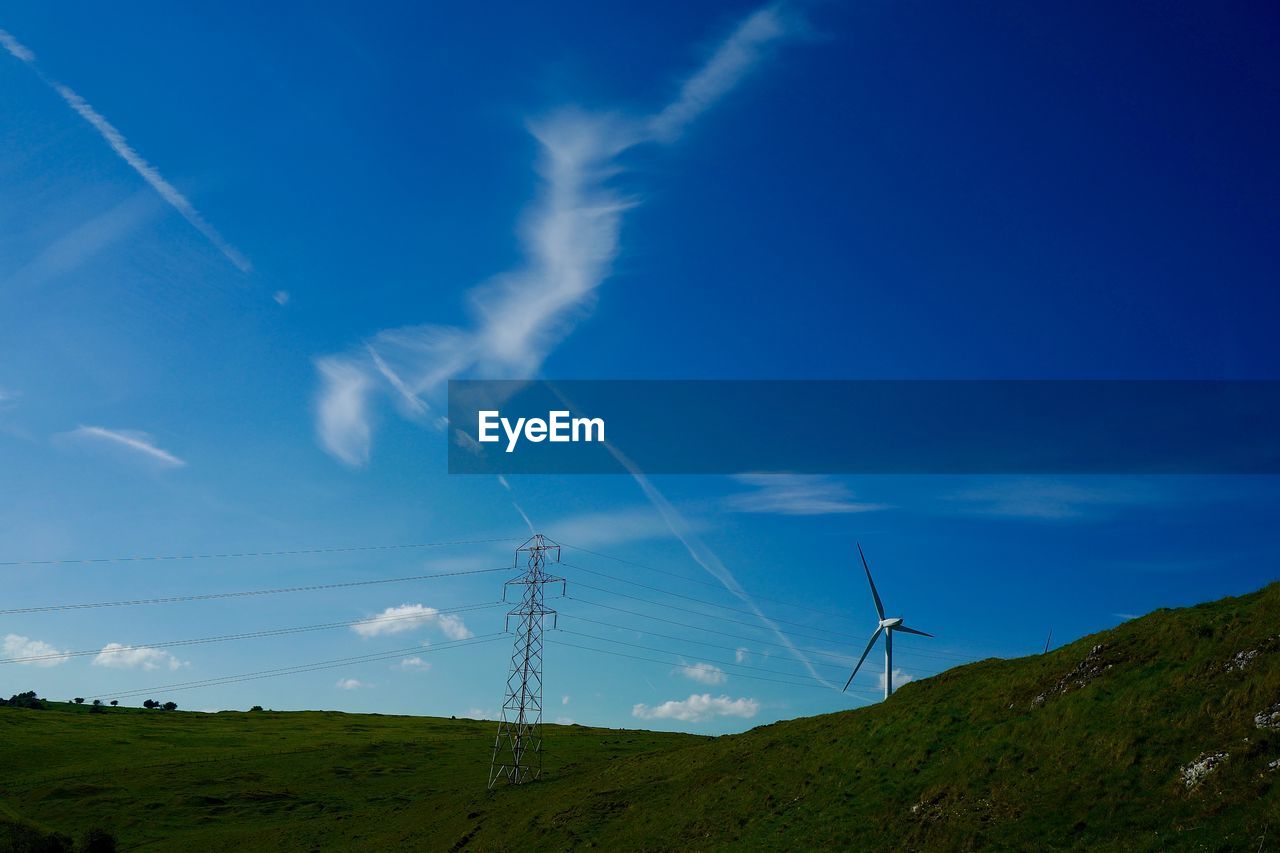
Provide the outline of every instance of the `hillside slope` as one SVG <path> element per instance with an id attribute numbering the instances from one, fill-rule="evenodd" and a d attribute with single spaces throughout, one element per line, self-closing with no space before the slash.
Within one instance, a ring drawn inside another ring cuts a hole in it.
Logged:
<path id="1" fill-rule="evenodd" d="M 1257 593 L 1182 610 L 1160 611 L 1031 659 L 978 662 L 904 687 L 887 703 L 855 711 L 784 722 L 663 754 L 622 760 L 597 773 L 547 782 L 547 799 L 574 804 L 534 822 L 551 844 L 589 838 L 607 847 L 619 844 L 658 846 L 817 846 L 848 849 L 965 849 L 986 846 L 1141 849 L 1258 849 L 1265 831 L 1270 850 L 1280 847 L 1280 585 L 1274 584 Z M 475 837 L 498 847 L 518 823 L 491 819 Z M 526 793 L 506 790 L 495 799 L 492 814 Z"/>
<path id="2" fill-rule="evenodd" d="M 0 708 L 0 808 L 78 838 L 92 826 L 109 829 L 130 849 L 539 849 L 589 845 L 611 848 L 717 848 L 970 849 L 984 846 L 1099 849 L 1274 849 L 1280 825 L 1280 584 L 1256 593 L 1186 609 L 1160 611 L 1038 657 L 976 663 L 907 685 L 888 702 L 860 710 L 783 722 L 722 738 L 549 726 L 548 778 L 523 788 L 483 791 L 491 723 L 322 713 L 204 715 L 123 710 L 89 716 L 83 707 L 40 711 Z"/>

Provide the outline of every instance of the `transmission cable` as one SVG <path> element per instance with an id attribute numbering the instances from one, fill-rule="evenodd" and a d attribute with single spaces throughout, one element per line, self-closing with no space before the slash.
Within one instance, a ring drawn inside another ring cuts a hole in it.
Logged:
<path id="1" fill-rule="evenodd" d="M 4 561 L 0 563 L 0 567 L 16 566 L 77 564 L 153 561 L 221 559 L 291 556 L 390 550 L 397 550 L 521 541 L 522 537 L 503 537 L 489 539 L 453 540 L 423 543 L 334 547 L 270 551 L 169 555 L 145 555 L 96 558 L 78 558 Z"/>
<path id="2" fill-rule="evenodd" d="M 266 670 L 208 679 L 171 684 L 113 693 L 102 693 L 90 698 L 116 697 L 129 697 L 151 693 L 161 693 L 234 683 L 333 668 L 394 658 L 412 651 L 419 654 L 491 642 L 509 636 L 506 632 L 496 632 L 463 640 L 449 641 L 426 647 L 418 645 L 395 650 Z"/>
<path id="3" fill-rule="evenodd" d="M 828 694 L 835 693 L 865 700 L 869 697 L 850 691 L 846 693 L 811 682 L 802 682 L 751 675 L 734 673 L 736 677 L 816 690 L 820 690 Z M 611 650 L 576 644 L 555 638 L 555 645 L 579 649 L 608 655 L 660 664 L 668 667 L 673 666 L 673 662 Z"/>
<path id="4" fill-rule="evenodd" d="M 714 589 L 729 592 L 723 583 L 694 578 L 684 574 L 663 569 L 565 543 L 559 543 L 562 547 L 643 569 Z M 846 613 L 840 613 L 823 610 L 777 598 L 755 593 L 746 593 L 753 599 L 765 600 L 785 606 L 807 611 L 830 618 L 835 618 L 851 620 L 855 618 Z"/>
<path id="5" fill-rule="evenodd" d="M 685 637 L 670 635 L 613 623 L 590 619 L 576 614 L 561 614 L 570 619 L 625 631 L 632 631 L 649 636 L 690 643 L 724 651 L 737 652 L 743 651 L 742 647 L 729 647 Z M 827 663 L 820 661 L 809 661 L 810 665 L 829 668 L 842 672 L 848 672 L 853 659 L 849 657 L 850 663 L 844 664 Z M 946 670 L 927 670 L 919 669 L 920 674 L 932 676 L 938 674 Z M 777 659 L 781 661 L 802 664 L 802 661 L 782 658 Z M 797 651 L 816 653 L 814 649 L 797 649 Z M 772 644 L 785 648 L 782 644 Z"/>
<path id="6" fill-rule="evenodd" d="M 597 587 L 578 581 L 574 581 L 575 586 L 581 587 L 650 604 L 655 606 L 683 612 L 698 616 L 747 626 L 757 630 L 766 630 L 767 626 L 723 616 L 693 610 L 628 594 Z M 837 641 L 827 637 L 820 637 L 792 632 L 788 632 L 775 628 L 778 634 L 791 639 L 802 639 L 828 643 Z M 965 662 L 972 662 L 977 659 L 935 651 L 934 656 L 943 656 Z M 849 637 L 838 641 L 856 644 L 862 642 L 867 638 Z M 581 600 L 570 596 L 565 596 L 571 600 Z"/>
<path id="7" fill-rule="evenodd" d="M 612 643 L 638 649 L 674 655 L 678 657 L 695 659 L 703 662 L 720 666 L 730 666 L 794 678 L 808 679 L 809 677 L 799 674 L 745 664 L 734 663 L 704 658 L 700 655 L 689 655 L 681 652 L 588 634 L 567 629 L 556 629 L 562 633 L 599 641 Z M 678 664 L 684 667 L 688 664 Z"/>
<path id="8" fill-rule="evenodd" d="M 295 593 L 398 583 L 514 570 L 510 565 L 496 568 L 457 571 L 411 576 L 268 589 L 185 595 L 157 598 L 25 607 L 0 610 L 0 615 L 9 615 L 126 606 L 149 605 Z"/>
<path id="9" fill-rule="evenodd" d="M 688 601 L 769 620 L 776 623 L 835 634 L 844 640 L 848 636 L 834 632 L 827 632 L 826 629 L 816 628 L 809 624 L 780 619 L 768 615 L 756 610 L 740 608 L 678 593 L 662 588 L 644 584 L 588 568 L 567 563 L 559 563 L 568 568 L 589 573 L 612 581 L 625 583 Z"/>
<path id="10" fill-rule="evenodd" d="M 713 581 L 696 579 L 684 574 L 678 573 L 678 571 L 669 571 L 630 560 L 625 560 L 621 557 L 615 557 L 606 553 L 602 553 L 578 546 L 573 546 L 573 544 L 560 543 L 562 548 L 568 548 L 598 557 L 602 557 L 606 560 L 612 560 L 630 566 L 634 566 L 638 569 L 643 569 L 660 574 L 672 576 L 672 578 L 679 578 L 693 584 L 698 584 L 725 592 L 731 592 L 721 583 L 713 583 Z M 816 610 L 812 607 L 807 607 L 803 605 L 797 605 L 793 602 L 784 601 L 780 598 L 773 598 L 753 593 L 746 593 L 749 597 L 754 599 L 758 598 L 762 601 L 769 601 L 790 607 L 794 607 L 798 610 L 804 610 L 815 613 L 820 616 L 826 616 L 832 619 L 840 619 L 844 620 L 855 621 L 856 617 L 849 615 L 849 613 L 840 613 L 823 610 Z M 594 571 L 594 574 L 605 576 L 614 580 L 621 580 L 625 583 L 629 583 L 637 585 L 637 587 L 643 587 L 644 584 L 636 584 L 635 581 L 618 578 L 614 578 L 598 571 L 587 569 L 583 566 L 573 566 L 569 564 L 561 564 L 564 565 L 570 565 L 571 569 L 581 569 L 585 571 Z M 966 660 L 980 660 L 980 658 L 966 658 Z M 988 637 L 983 639 L 988 639 L 995 643 L 996 640 Z M 714 607 L 727 607 L 723 605 L 711 605 Z M 773 621 L 783 622 L 783 620 L 774 619 Z M 741 612 L 746 612 L 750 613 L 751 611 L 738 610 Z M 773 619 L 773 616 L 767 616 L 767 619 Z M 699 601 L 699 599 L 691 599 L 691 601 Z M 681 598 L 691 598 L 686 596 L 681 596 Z M 655 587 L 647 587 L 651 590 Z M 662 590 L 662 592 L 667 592 L 667 590 Z M 735 608 L 730 608 L 730 610 L 735 610 Z"/>
<path id="11" fill-rule="evenodd" d="M 847 667 L 854 658 L 851 654 L 844 652 L 833 652 L 826 649 L 795 646 L 789 646 L 785 643 L 778 643 L 753 637 L 744 637 L 740 634 L 732 634 L 728 631 L 719 630 L 702 625 L 693 625 L 688 622 L 683 622 L 673 619 L 633 610 L 629 610 L 625 607 L 618 607 L 600 602 L 574 596 L 566 596 L 567 601 L 579 602 L 592 607 L 598 607 L 620 613 L 626 613 L 631 616 L 638 616 L 642 619 L 649 619 L 698 631 L 704 631 L 709 634 L 716 634 L 760 646 L 771 646 L 784 649 L 791 652 L 804 652 L 810 654 L 822 654 L 827 657 L 837 658 L 843 662 L 840 667 Z M 973 663 L 983 659 L 973 657 L 949 656 L 945 658 L 939 657 L 942 652 L 924 652 L 911 648 L 901 653 L 916 656 L 930 657 L 945 661 L 951 658 L 964 663 Z M 800 638 L 801 634 L 788 634 L 784 631 L 777 631 L 789 638 Z M 748 625 L 752 628 L 760 629 L 760 625 L 752 625 L 748 622 L 740 622 L 740 624 Z M 664 607 L 660 602 L 648 602 L 655 606 Z M 830 642 L 819 638 L 803 638 L 807 639 L 818 639 L 822 642 Z M 828 662 L 822 666 L 834 666 Z M 720 619 L 717 615 L 711 619 Z"/>
<path id="12" fill-rule="evenodd" d="M 30 664 L 48 660 L 59 660 L 92 655 L 107 655 L 125 653 L 145 648 L 149 649 L 168 648 L 249 639 L 257 639 L 299 633 L 370 624 L 377 624 L 414 619 L 425 620 L 433 618 L 437 615 L 472 611 L 505 605 L 507 602 L 498 601 L 437 610 L 433 613 L 416 613 L 408 615 L 377 617 L 367 617 L 346 621 L 280 628 L 208 637 L 126 645 L 120 645 L 116 648 L 106 647 L 100 649 L 60 652 L 29 656 L 0 659 L 0 664 Z"/>

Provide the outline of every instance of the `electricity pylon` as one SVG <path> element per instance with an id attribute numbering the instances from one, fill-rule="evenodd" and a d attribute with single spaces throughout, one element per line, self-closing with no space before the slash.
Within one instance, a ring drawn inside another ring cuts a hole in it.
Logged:
<path id="1" fill-rule="evenodd" d="M 543 625 L 546 617 L 551 616 L 555 627 L 556 611 L 545 607 L 543 586 L 559 582 L 564 590 L 565 580 L 546 573 L 545 567 L 549 554 L 554 562 L 560 561 L 560 546 L 538 533 L 517 549 L 516 564 L 518 568 L 521 553 L 527 553 L 525 572 L 504 584 L 504 602 L 510 585 L 522 585 L 521 603 L 507 614 L 507 629 L 513 616 L 518 622 L 502 714 L 493 750 L 488 787 L 493 788 L 501 779 L 512 785 L 537 780 L 542 768 L 542 695 Z"/>

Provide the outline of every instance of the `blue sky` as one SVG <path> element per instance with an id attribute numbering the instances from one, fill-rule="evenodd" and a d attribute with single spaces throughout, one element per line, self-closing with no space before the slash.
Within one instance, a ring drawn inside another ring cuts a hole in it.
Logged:
<path id="1" fill-rule="evenodd" d="M 25 3 L 6 9 L 0 71 L 0 562 L 511 539 L 431 548 L 175 561 L 0 566 L 0 610 L 403 577 L 505 566 L 528 526 L 601 555 L 565 550 L 571 597 L 547 659 L 548 718 L 717 732 L 859 704 L 876 692 L 879 666 L 859 675 L 849 698 L 825 688 L 874 625 L 853 542 L 866 547 L 888 608 L 939 637 L 900 640 L 897 665 L 915 678 L 970 658 L 1019 654 L 1116 624 L 1131 614 L 1253 590 L 1275 577 L 1277 496 L 1272 478 L 662 477 L 467 478 L 446 476 L 441 383 L 448 378 L 1276 378 L 1277 139 L 1275 16 L 1261 7 L 1120 9 L 1104 4 L 952 10 L 910 4 L 511 6 L 500 13 L 368 5 L 72 8 Z M 391 658 L 159 695 L 191 708 L 263 706 L 491 715 L 500 705 L 509 648 L 504 639 L 451 649 L 428 646 L 502 630 L 500 607 L 202 645 L 159 647 L 165 641 L 361 620 L 404 606 L 443 610 L 494 601 L 502 573 L 166 605 L 0 615 L 7 658 L 127 645 L 131 651 L 3 664 L 4 690 L 95 696 L 384 652 Z"/>

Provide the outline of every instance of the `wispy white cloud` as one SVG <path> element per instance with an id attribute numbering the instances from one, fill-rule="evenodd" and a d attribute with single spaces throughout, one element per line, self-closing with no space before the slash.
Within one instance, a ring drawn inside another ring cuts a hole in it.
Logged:
<path id="1" fill-rule="evenodd" d="M 721 668 L 705 662 L 682 665 L 676 671 L 688 679 L 707 685 L 718 685 L 724 683 L 727 679 L 727 675 Z"/>
<path id="2" fill-rule="evenodd" d="M 670 700 L 659 705 L 651 707 L 642 703 L 634 704 L 632 711 L 633 716 L 640 719 L 673 719 L 686 722 L 702 722 L 718 717 L 737 717 L 747 719 L 754 717 L 759 712 L 759 704 L 755 699 L 747 698 L 730 699 L 726 694 L 715 698 L 709 694 L 692 694 L 685 700 Z"/>
<path id="3" fill-rule="evenodd" d="M 341 358 L 325 358 L 315 361 L 323 384 L 317 400 L 317 435 L 323 447 L 341 461 L 354 467 L 366 464 L 369 453 L 371 429 L 368 415 L 370 390 L 373 384 L 371 376 L 357 365 Z"/>
<path id="4" fill-rule="evenodd" d="M 450 640 L 469 639 L 473 634 L 458 615 L 441 613 L 435 608 L 416 603 L 389 607 L 376 616 L 351 626 L 353 631 L 364 637 L 371 637 L 408 632 L 428 625 L 435 626 Z"/>
<path id="5" fill-rule="evenodd" d="M 37 68 L 35 54 L 8 32 L 0 29 L 0 43 L 11 55 L 32 67 L 47 84 L 82 118 L 96 131 L 114 152 L 233 264 L 246 274 L 253 268 L 247 258 L 233 246 L 205 219 L 188 199 L 168 181 L 130 145 L 121 132 L 71 88 L 47 77 Z"/>
<path id="6" fill-rule="evenodd" d="M 1123 507 L 1163 502 L 1170 499 L 1147 484 L 1129 479 L 1087 480 L 1077 481 L 1036 478 L 1013 478 L 1000 480 L 956 492 L 946 498 L 952 506 L 964 513 L 999 517 L 1044 520 L 1069 520 L 1107 514 Z"/>
<path id="7" fill-rule="evenodd" d="M 680 87 L 678 96 L 651 115 L 642 116 L 564 109 L 529 125 L 539 145 L 537 169 L 544 186 L 518 231 L 526 259 L 522 265 L 474 288 L 468 294 L 473 324 L 466 328 L 431 325 L 409 326 L 381 331 L 347 353 L 316 360 L 320 378 L 315 424 L 321 446 L 338 460 L 355 468 L 367 464 L 370 452 L 372 399 L 375 393 L 392 396 L 405 416 L 421 419 L 413 401 L 435 401 L 447 380 L 464 372 L 472 378 L 525 378 L 535 375 L 549 353 L 588 312 L 618 253 L 622 215 L 638 202 L 610 184 L 620 170 L 619 155 L 643 143 L 673 143 L 687 126 L 739 83 L 755 67 L 769 45 L 794 32 L 777 5 L 769 5 L 746 17 Z M 745 602 L 820 683 L 828 684 L 794 645 L 755 605 L 720 559 L 696 535 L 694 526 L 675 510 L 639 470 L 627 465 L 671 533 L 682 542 L 694 560 Z"/>
<path id="8" fill-rule="evenodd" d="M 350 691 L 370 687 L 371 685 L 354 678 L 342 678 L 337 681 L 335 686 L 339 689 Z"/>
<path id="9" fill-rule="evenodd" d="M 670 528 L 659 513 L 649 506 L 639 506 L 579 514 L 558 519 L 547 525 L 547 530 L 554 530 L 557 541 L 592 549 L 670 537 Z M 704 530 L 707 526 L 702 520 L 692 519 L 688 521 L 690 530 Z"/>
<path id="10" fill-rule="evenodd" d="M 38 286 L 82 267 L 93 260 L 109 247 L 119 242 L 134 231 L 162 207 L 151 192 L 142 189 L 104 211 L 99 211 L 50 242 L 33 258 L 14 273 L 7 282 L 10 287 L 19 288 Z"/>
<path id="11" fill-rule="evenodd" d="M 2 646 L 4 657 L 22 665 L 32 665 L 40 667 L 52 667 L 64 663 L 68 660 L 65 652 L 56 648 L 48 643 L 13 633 L 5 635 Z"/>
<path id="12" fill-rule="evenodd" d="M 459 715 L 465 718 L 480 720 L 496 720 L 499 716 L 498 712 L 475 707 L 471 707 L 465 714 Z"/>
<path id="13" fill-rule="evenodd" d="M 186 664 L 169 653 L 160 649 L 143 646 L 131 646 L 114 642 L 106 644 L 91 663 L 97 667 L 152 670 L 165 668 L 172 670 L 177 670 Z"/>
<path id="14" fill-rule="evenodd" d="M 272 298 L 278 305 L 283 306 L 287 305 L 289 302 L 291 297 L 289 292 L 284 290 L 279 290 L 274 293 Z"/>
<path id="15" fill-rule="evenodd" d="M 414 671 L 425 671 L 430 669 L 432 664 L 420 657 L 415 656 L 401 660 L 398 665 L 398 669 Z"/>
<path id="16" fill-rule="evenodd" d="M 102 444 L 116 448 L 121 448 L 165 467 L 185 467 L 186 462 L 171 453 L 156 446 L 153 437 L 146 433 L 132 430 L 112 430 L 96 426 L 80 426 L 76 430 L 62 434 L 62 437 Z"/>
<path id="17" fill-rule="evenodd" d="M 568 695 L 564 695 L 561 700 L 562 704 L 567 706 L 570 702 L 571 697 Z"/>
<path id="18" fill-rule="evenodd" d="M 317 430 L 322 448 L 344 463 L 358 468 L 366 463 L 370 452 L 370 398 L 375 390 L 398 401 L 405 416 L 419 418 L 418 402 L 435 399 L 448 379 L 462 373 L 474 378 L 523 378 L 535 375 L 551 350 L 565 338 L 590 308 L 617 255 L 623 214 L 638 202 L 615 189 L 609 181 L 620 171 L 618 155 L 640 144 L 675 141 L 687 125 L 740 82 L 758 61 L 766 46 L 789 33 L 777 6 L 769 6 L 748 16 L 681 87 L 678 96 L 653 115 L 636 117 L 616 113 L 563 109 L 528 125 L 539 146 L 537 170 L 544 183 L 538 197 L 518 228 L 525 257 L 523 264 L 473 288 L 468 295 L 472 324 L 466 328 L 421 325 L 382 330 L 348 353 L 317 360 L 320 377 Z"/>
<path id="19" fill-rule="evenodd" d="M 735 663 L 741 664 L 747 662 L 749 654 L 749 649 L 745 647 L 738 647 L 735 651 Z"/>
<path id="20" fill-rule="evenodd" d="M 909 682 L 915 680 L 915 676 L 905 672 L 898 668 L 893 668 L 893 680 L 894 688 L 896 689 Z M 884 690 L 886 683 L 885 671 L 881 670 L 878 676 L 878 689 Z"/>
<path id="21" fill-rule="evenodd" d="M 648 120 L 648 130 L 658 140 L 669 141 L 679 136 L 689 124 L 735 87 L 758 63 L 767 49 L 788 32 L 788 22 L 784 21 L 780 5 L 773 5 L 758 10 L 747 17 L 715 51 L 705 65 L 682 84 L 678 97 Z"/>
<path id="22" fill-rule="evenodd" d="M 871 512 L 887 508 L 884 504 L 858 501 L 848 487 L 825 476 L 781 473 L 746 473 L 733 476 L 734 481 L 754 487 L 753 491 L 731 495 L 725 501 L 726 508 L 736 512 L 806 516 Z"/>

